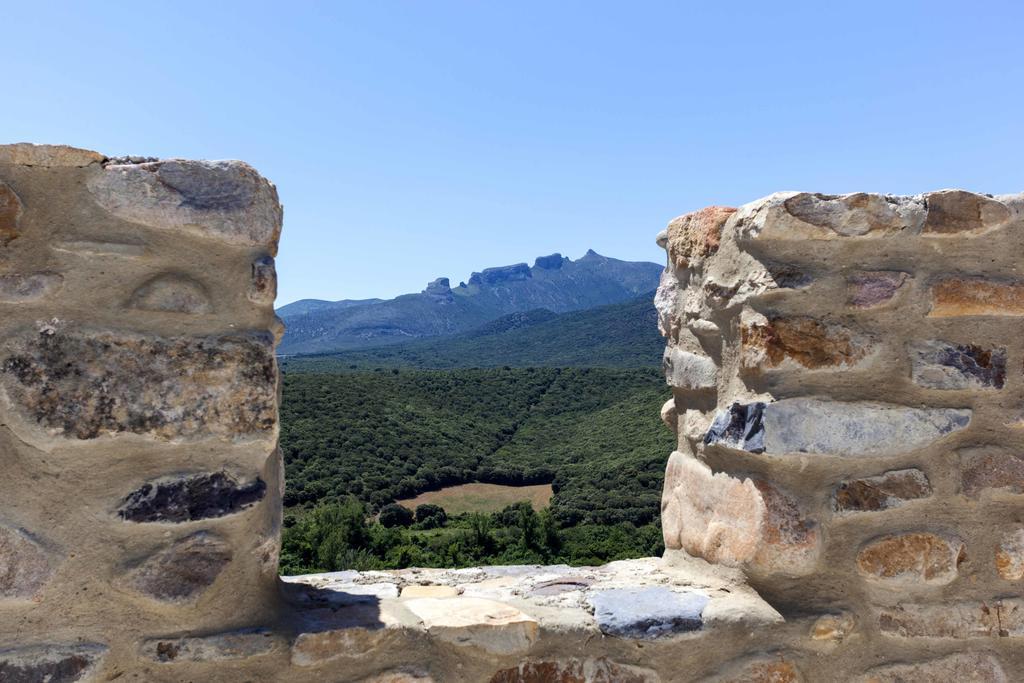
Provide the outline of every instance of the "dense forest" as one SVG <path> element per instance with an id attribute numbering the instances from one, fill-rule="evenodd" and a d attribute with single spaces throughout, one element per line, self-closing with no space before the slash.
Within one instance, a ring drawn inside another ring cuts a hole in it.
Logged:
<path id="1" fill-rule="evenodd" d="M 440 566 L 529 561 L 589 563 L 659 552 L 660 538 L 657 521 L 665 458 L 672 448 L 672 438 L 657 416 L 669 393 L 657 369 L 559 368 L 533 367 L 435 371 L 380 368 L 372 371 L 306 372 L 293 368 L 284 372 L 281 443 L 287 468 L 286 523 L 282 569 L 285 573 L 350 568 Z M 394 500 L 450 485 L 473 481 L 506 484 L 551 483 L 554 493 L 549 509 L 537 512 L 527 505 L 511 506 L 502 512 L 427 519 L 419 510 L 395 512 Z"/>

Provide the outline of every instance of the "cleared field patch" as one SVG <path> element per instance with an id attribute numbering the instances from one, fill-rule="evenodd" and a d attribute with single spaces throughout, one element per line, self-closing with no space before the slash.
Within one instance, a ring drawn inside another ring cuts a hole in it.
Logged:
<path id="1" fill-rule="evenodd" d="M 395 501 L 399 504 L 413 510 L 420 504 L 435 504 L 443 508 L 450 516 L 470 512 L 497 512 L 509 505 L 522 501 L 529 501 L 536 511 L 548 507 L 553 492 L 550 484 L 519 486 L 513 486 L 482 483 L 469 483 L 424 493 L 414 498 Z"/>

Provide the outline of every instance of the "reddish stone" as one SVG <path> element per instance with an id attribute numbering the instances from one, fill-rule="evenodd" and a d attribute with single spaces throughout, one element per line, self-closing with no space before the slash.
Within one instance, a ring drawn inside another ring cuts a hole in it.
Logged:
<path id="1" fill-rule="evenodd" d="M 712 206 L 676 218 L 669 224 L 667 231 L 669 256 L 676 267 L 687 268 L 692 260 L 706 257 L 716 252 L 720 246 L 721 232 L 726 221 L 736 210 L 735 208 Z"/>
<path id="2" fill-rule="evenodd" d="M 490 678 L 490 683 L 656 683 L 661 680 L 654 671 L 647 669 L 620 664 L 602 657 L 588 660 L 571 659 L 546 661 L 525 661 L 514 667 L 498 671 Z"/>
<path id="3" fill-rule="evenodd" d="M 886 472 L 880 475 L 842 482 L 835 491 L 833 498 L 833 510 L 837 512 L 854 512 L 877 511 L 895 508 L 910 500 L 923 498 L 931 495 L 932 489 L 927 477 L 919 469 L 906 469 Z"/>
<path id="4" fill-rule="evenodd" d="M 1024 282 L 998 282 L 981 279 L 950 278 L 937 283 L 932 288 L 932 307 L 927 316 L 932 317 L 981 316 L 1024 316 Z"/>
<path id="5" fill-rule="evenodd" d="M 1024 578 L 1024 528 L 1020 528 L 1004 535 L 995 553 L 995 563 L 998 573 L 1004 580 L 1019 581 Z"/>
<path id="6" fill-rule="evenodd" d="M 963 543 L 957 540 L 948 540 L 934 534 L 915 532 L 886 537 L 869 544 L 859 553 L 857 561 L 861 574 L 870 578 L 891 581 L 907 581 L 919 584 L 948 584 L 956 578 L 958 566 L 965 558 Z"/>
<path id="7" fill-rule="evenodd" d="M 984 448 L 961 451 L 960 456 L 961 480 L 961 490 L 964 495 L 975 499 L 979 498 L 986 489 L 998 490 L 1012 494 L 1024 493 L 1024 457 L 998 448 Z"/>
<path id="8" fill-rule="evenodd" d="M 826 323 L 807 317 L 785 318 L 776 317 L 764 323 L 752 323 L 741 327 L 742 357 L 743 368 L 757 370 L 777 367 L 788 359 L 807 369 L 832 368 L 853 365 L 867 354 L 867 349 L 854 338 L 850 331 L 840 326 Z"/>
<path id="9" fill-rule="evenodd" d="M 764 500 L 765 512 L 761 527 L 761 543 L 753 562 L 762 571 L 792 575 L 808 574 L 816 567 L 821 545 L 817 526 L 788 494 L 762 480 L 753 483 Z"/>
<path id="10" fill-rule="evenodd" d="M 909 274 L 899 271 L 863 271 L 852 274 L 847 281 L 848 305 L 858 308 L 869 308 L 883 305 L 892 299 L 907 280 Z"/>
<path id="11" fill-rule="evenodd" d="M 982 232 L 1002 226 L 1010 219 L 1009 209 L 1000 202 L 985 196 L 960 190 L 946 190 L 926 195 L 928 214 L 922 230 L 922 234 L 943 235 Z"/>
<path id="12" fill-rule="evenodd" d="M 795 665 L 782 657 L 757 659 L 733 669 L 731 673 L 715 679 L 721 683 L 801 683 L 805 680 Z"/>

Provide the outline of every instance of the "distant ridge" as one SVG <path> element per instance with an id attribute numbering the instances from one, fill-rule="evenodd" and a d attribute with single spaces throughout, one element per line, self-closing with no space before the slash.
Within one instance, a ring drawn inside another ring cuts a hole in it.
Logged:
<path id="1" fill-rule="evenodd" d="M 421 293 L 403 295 L 389 300 L 348 300 L 333 302 L 311 299 L 298 301 L 277 310 L 288 328 L 278 351 L 281 355 L 324 353 L 385 346 L 434 337 L 448 337 L 475 329 L 504 316 L 544 310 L 556 314 L 589 309 L 632 299 L 656 287 L 662 267 L 654 263 L 624 261 L 603 256 L 589 249 L 584 256 L 574 261 L 559 254 L 538 257 L 532 267 L 524 263 L 485 269 L 472 273 L 468 280 L 452 288 L 448 278 L 439 278 L 429 283 Z"/>

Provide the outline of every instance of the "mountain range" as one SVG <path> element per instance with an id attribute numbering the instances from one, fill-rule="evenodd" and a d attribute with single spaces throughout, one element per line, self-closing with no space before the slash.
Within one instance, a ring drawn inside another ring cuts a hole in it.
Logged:
<path id="1" fill-rule="evenodd" d="M 602 256 L 591 250 L 575 261 L 557 254 L 537 258 L 532 267 L 522 263 L 473 272 L 468 281 L 451 288 L 449 278 L 437 278 L 420 293 L 402 295 L 390 300 L 377 299 L 330 301 L 304 299 L 282 307 L 277 312 L 288 328 L 279 349 L 280 355 L 331 354 L 362 349 L 378 349 L 357 359 L 356 365 L 372 364 L 372 357 L 398 359 L 402 354 L 388 353 L 383 347 L 400 344 L 413 355 L 426 360 L 434 356 L 457 357 L 441 340 L 457 337 L 464 353 L 485 345 L 515 329 L 531 330 L 529 337 L 517 340 L 516 344 L 541 344 L 547 339 L 559 338 L 562 324 L 579 331 L 581 322 L 563 315 L 637 299 L 644 294 L 646 298 L 618 314 L 637 313 L 645 305 L 653 311 L 648 294 L 656 288 L 662 267 L 656 263 L 624 261 Z M 492 359 L 482 365 L 510 364 Z M 589 328 L 589 334 L 601 334 L 600 328 Z M 516 355 L 516 348 L 505 347 L 507 354 Z M 479 351 L 484 357 L 496 351 Z M 492 340 L 473 342 L 473 338 Z M 453 367 L 435 364 L 428 367 Z M 514 341 L 504 337 L 503 343 Z"/>

